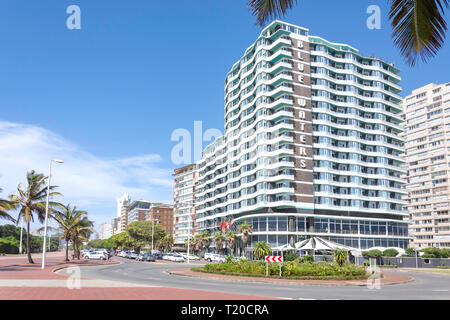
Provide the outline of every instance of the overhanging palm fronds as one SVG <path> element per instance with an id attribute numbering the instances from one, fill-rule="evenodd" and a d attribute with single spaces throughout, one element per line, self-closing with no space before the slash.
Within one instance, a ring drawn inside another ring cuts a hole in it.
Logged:
<path id="1" fill-rule="evenodd" d="M 287 10 L 291 9 L 297 2 L 297 0 L 249 0 L 247 4 L 251 11 L 252 15 L 256 17 L 258 25 L 263 26 L 266 22 L 277 18 L 278 17 L 282 17 L 286 14 Z"/>
<path id="2" fill-rule="evenodd" d="M 9 213 L 8 215 L 8 211 L 14 210 L 15 208 L 14 204 L 12 202 L 2 199 L 0 199 L 0 219 L 5 219 L 15 223 L 16 221 Z M 1 194 L 2 190 L 0 187 L 0 192 Z"/>
<path id="3" fill-rule="evenodd" d="M 447 25 L 444 16 L 444 7 L 449 8 L 449 0 L 392 0 L 389 16 L 393 30 L 394 44 L 399 48 L 402 55 L 410 66 L 414 66 L 419 56 L 425 63 L 430 58 L 436 55 L 440 48 L 442 47 L 447 29 Z"/>

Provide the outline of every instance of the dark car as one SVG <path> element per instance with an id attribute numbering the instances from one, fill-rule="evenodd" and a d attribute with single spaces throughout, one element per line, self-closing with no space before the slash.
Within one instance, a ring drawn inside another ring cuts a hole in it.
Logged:
<path id="1" fill-rule="evenodd" d="M 156 259 L 155 255 L 151 254 L 147 254 L 144 261 L 151 262 L 155 262 L 156 260 Z"/>
<path id="2" fill-rule="evenodd" d="M 155 258 L 159 260 L 162 260 L 163 258 L 163 254 L 158 254 L 154 256 L 156 257 Z"/>

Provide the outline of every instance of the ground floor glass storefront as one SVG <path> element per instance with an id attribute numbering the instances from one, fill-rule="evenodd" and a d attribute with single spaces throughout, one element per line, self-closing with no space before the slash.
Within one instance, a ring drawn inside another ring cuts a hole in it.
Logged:
<path id="1" fill-rule="evenodd" d="M 314 217 L 267 214 L 250 217 L 244 217 L 237 219 L 236 226 L 246 221 L 253 226 L 253 232 L 250 238 L 249 247 L 254 247 L 255 243 L 259 241 L 265 241 L 273 248 L 279 247 L 294 242 L 298 242 L 312 236 L 318 236 L 340 244 L 356 248 L 365 249 L 378 246 L 381 247 L 392 247 L 407 248 L 409 240 L 408 235 L 408 224 L 400 220 L 396 221 L 377 219 L 371 220 L 354 218 L 354 219 L 335 217 Z"/>

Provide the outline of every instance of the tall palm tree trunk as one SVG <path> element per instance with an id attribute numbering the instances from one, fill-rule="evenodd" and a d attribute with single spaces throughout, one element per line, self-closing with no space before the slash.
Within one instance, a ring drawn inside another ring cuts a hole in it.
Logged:
<path id="1" fill-rule="evenodd" d="M 27 224 L 27 228 L 26 243 L 28 262 L 29 263 L 34 264 L 34 261 L 32 260 L 30 246 L 30 223 L 28 220 Z"/>
<path id="2" fill-rule="evenodd" d="M 66 242 L 65 247 L 66 245 L 65 252 L 65 261 L 69 261 L 68 255 L 69 247 L 69 239 L 66 239 Z"/>

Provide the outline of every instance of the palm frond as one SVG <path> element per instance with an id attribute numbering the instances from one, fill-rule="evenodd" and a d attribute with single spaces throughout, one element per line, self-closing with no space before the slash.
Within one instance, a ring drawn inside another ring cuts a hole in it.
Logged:
<path id="1" fill-rule="evenodd" d="M 297 0 L 249 0 L 247 5 L 252 13 L 252 15 L 256 17 L 257 21 L 256 23 L 260 26 L 262 26 L 268 21 L 281 17 L 285 16 L 286 12 L 290 9 L 296 4 L 297 4 Z"/>
<path id="2" fill-rule="evenodd" d="M 389 16 L 393 31 L 393 37 L 395 46 L 399 48 L 401 54 L 406 60 L 407 65 L 414 66 L 420 57 L 423 62 L 427 62 L 430 58 L 435 56 L 444 43 L 447 29 L 447 25 L 444 16 L 444 7 L 449 8 L 449 0 L 392 0 Z"/>

